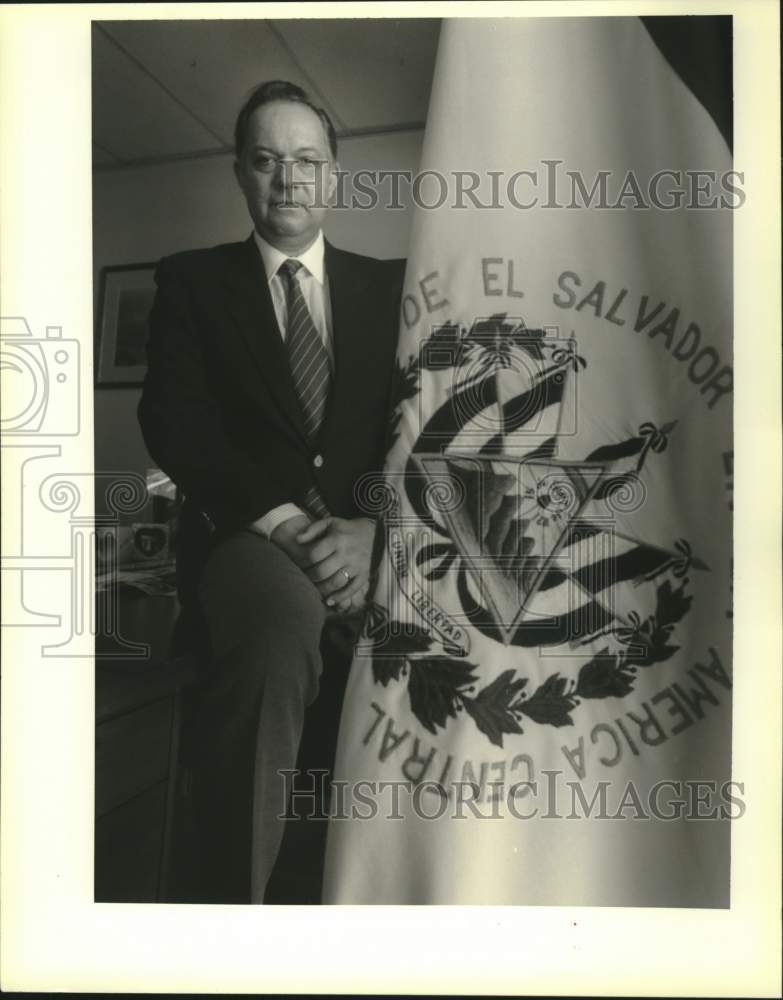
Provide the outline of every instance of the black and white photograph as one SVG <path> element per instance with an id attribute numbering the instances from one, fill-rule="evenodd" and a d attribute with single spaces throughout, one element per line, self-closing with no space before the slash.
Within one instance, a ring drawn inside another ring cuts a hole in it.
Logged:
<path id="1" fill-rule="evenodd" d="M 82 202 L 81 235 L 68 255 L 19 243 L 18 288 L 3 304 L 3 465 L 13 485 L 3 548 L 4 638 L 37 667 L 51 709 L 83 699 L 79 903 L 121 938 L 146 915 L 128 990 L 175 989 L 203 968 L 197 989 L 312 992 L 316 968 L 290 968 L 297 940 L 329 953 L 341 992 L 398 990 L 402 979 L 372 979 L 386 925 L 418 939 L 443 920 L 443 957 L 463 935 L 488 934 L 508 965 L 521 932 L 531 980 L 498 973 L 472 991 L 640 993 L 628 953 L 611 976 L 599 960 L 613 932 L 669 950 L 693 920 L 727 942 L 756 886 L 755 926 L 770 928 L 779 870 L 753 838 L 763 811 L 745 740 L 779 747 L 779 706 L 775 708 L 779 526 L 750 483 L 779 393 L 779 287 L 770 285 L 761 331 L 749 267 L 770 281 L 779 246 L 749 239 L 780 163 L 746 157 L 775 100 L 748 68 L 748 38 L 779 16 L 764 5 L 605 4 L 413 5 L 293 5 L 99 6 L 85 10 L 61 79 L 77 79 L 83 138 L 57 183 Z M 722 986 L 705 967 L 701 992 L 767 996 L 779 965 L 758 933 L 753 974 L 734 967 Z M 648 988 L 683 996 L 685 961 L 668 953 Z M 70 807 L 57 771 L 77 759 L 64 749 L 45 780 L 50 815 Z M 410 966 L 411 993 L 453 989 L 453 973 L 435 982 L 423 955 Z M 586 979 L 555 956 L 572 947 L 597 959 Z M 52 855 L 35 879 L 63 878 L 52 899 L 77 877 Z M 36 280 L 50 273 L 64 305 L 33 303 Z M 36 171 L 10 168 L 19 190 L 42 183 L 51 165 L 36 159 Z M 193 954 L 199 926 L 213 926 L 221 954 Z M 773 361 L 748 390 L 750 341 Z M 12 22 L 21 53 L 40 32 L 38 19 Z M 762 640 L 773 655 L 755 681 L 747 676 Z M 111 946 L 89 966 L 105 987 Z M 770 691 L 754 727 L 749 691 Z M 57 850 L 78 841 L 62 827 Z M 779 233 L 779 192 L 769 204 Z M 749 623 L 750 589 L 761 623 Z M 53 218 L 53 251 L 65 224 Z M 767 444 L 770 476 L 780 458 Z M 21 818 L 9 842 L 25 840 Z"/>
<path id="2" fill-rule="evenodd" d="M 732 215 L 745 196 L 732 162 L 731 17 L 547 19 L 98 22 L 93 35 L 94 243 L 121 255 L 135 214 L 132 254 L 161 258 L 148 323 L 148 369 L 141 394 L 124 393 L 101 427 L 96 469 L 109 471 L 135 452 L 170 478 L 180 502 L 163 513 L 176 542 L 172 593 L 148 593 L 120 575 L 117 626 L 130 613 L 138 642 L 156 643 L 143 671 L 132 659 L 97 664 L 96 900 L 225 903 L 476 903 L 727 907 L 729 903 L 730 820 L 744 809 L 730 769 L 731 711 Z M 556 122 L 531 100 L 542 74 L 564 96 Z M 122 297 L 111 339 L 122 354 Z M 168 212 L 138 210 L 140 191 Z M 464 73 L 474 49 L 484 64 Z M 159 634 L 164 605 L 174 624 Z M 113 270 L 114 281 L 148 272 Z"/>

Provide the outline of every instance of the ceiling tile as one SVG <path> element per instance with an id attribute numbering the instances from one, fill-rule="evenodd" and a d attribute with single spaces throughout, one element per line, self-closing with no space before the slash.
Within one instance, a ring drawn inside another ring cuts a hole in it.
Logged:
<path id="1" fill-rule="evenodd" d="M 195 114 L 223 145 L 231 145 L 236 115 L 245 97 L 260 82 L 271 79 L 286 79 L 308 88 L 308 81 L 263 19 L 243 20 L 142 21 L 107 22 L 103 26 L 121 46 L 148 69 L 162 84 Z"/>
<path id="2" fill-rule="evenodd" d="M 315 81 L 326 99 L 349 128 L 375 128 L 425 120 L 431 85 L 440 21 L 436 19 L 382 19 L 276 20 L 274 25 L 287 42 L 298 62 Z"/>
<path id="3" fill-rule="evenodd" d="M 99 28 L 94 28 L 92 38 L 93 68 L 93 139 L 99 146 L 112 152 L 123 160 L 185 153 L 217 147 L 219 141 L 174 100 L 152 79 L 108 39 Z"/>

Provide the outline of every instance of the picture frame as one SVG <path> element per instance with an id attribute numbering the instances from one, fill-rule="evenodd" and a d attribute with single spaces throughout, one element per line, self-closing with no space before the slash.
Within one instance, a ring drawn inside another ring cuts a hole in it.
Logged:
<path id="1" fill-rule="evenodd" d="M 154 275 L 156 263 L 105 266 L 101 271 L 98 321 L 96 325 L 94 382 L 96 387 L 138 387 L 142 385 L 146 371 L 147 322 L 155 291 Z"/>

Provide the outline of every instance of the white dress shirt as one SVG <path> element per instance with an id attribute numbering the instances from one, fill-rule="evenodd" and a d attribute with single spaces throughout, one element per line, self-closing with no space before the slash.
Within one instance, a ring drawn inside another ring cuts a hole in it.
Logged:
<path id="1" fill-rule="evenodd" d="M 330 299 L 324 259 L 324 238 L 321 230 L 309 248 L 297 255 L 287 255 L 270 244 L 254 231 L 254 238 L 261 256 L 279 328 L 284 341 L 287 334 L 287 307 L 284 280 L 278 273 L 280 267 L 287 259 L 297 259 L 302 265 L 296 276 L 315 326 L 323 341 L 333 367 L 334 361 Z M 295 503 L 287 503 L 273 509 L 252 523 L 251 527 L 268 538 L 278 526 L 287 520 L 304 513 Z"/>

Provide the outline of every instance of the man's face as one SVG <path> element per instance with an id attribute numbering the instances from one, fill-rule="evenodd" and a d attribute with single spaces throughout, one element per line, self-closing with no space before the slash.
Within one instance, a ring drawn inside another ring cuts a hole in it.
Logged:
<path id="1" fill-rule="evenodd" d="M 312 109 L 303 104 L 280 100 L 259 107 L 250 118 L 244 150 L 235 164 L 235 172 L 257 231 L 268 242 L 285 253 L 299 253 L 313 242 L 322 225 L 328 203 L 336 186 L 336 165 L 332 160 L 324 125 Z"/>

